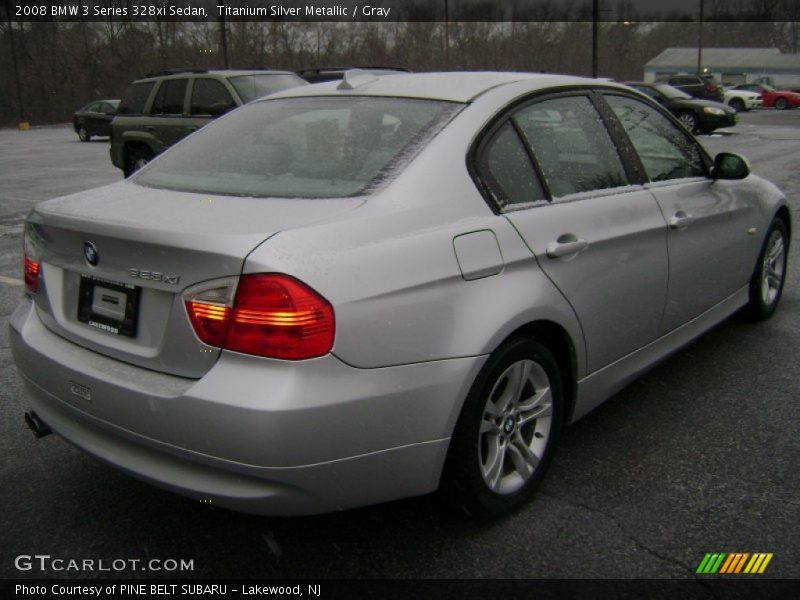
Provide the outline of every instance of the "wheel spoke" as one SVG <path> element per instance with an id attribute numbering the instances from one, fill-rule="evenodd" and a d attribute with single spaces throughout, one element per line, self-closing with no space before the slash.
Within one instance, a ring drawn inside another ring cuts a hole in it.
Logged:
<path id="1" fill-rule="evenodd" d="M 505 447 L 501 443 L 499 437 L 494 436 L 488 440 L 489 450 L 486 463 L 483 467 L 483 475 L 489 486 L 493 491 L 498 491 L 503 469 L 506 454 Z"/>
<path id="2" fill-rule="evenodd" d="M 511 460 L 517 473 L 525 480 L 529 479 L 533 474 L 540 460 L 529 447 L 518 432 L 512 443 L 508 448 Z"/>
<path id="3" fill-rule="evenodd" d="M 784 247 L 782 239 L 778 239 L 774 244 L 768 255 L 769 262 L 774 265 L 778 259 L 782 257 L 784 251 Z"/>
<path id="4" fill-rule="evenodd" d="M 780 282 L 780 278 L 777 274 L 773 273 L 769 273 L 767 277 L 768 285 L 769 283 L 770 288 L 775 289 L 779 288 Z"/>
<path id="5" fill-rule="evenodd" d="M 517 402 L 523 387 L 523 376 L 525 369 L 525 363 L 520 362 L 514 364 L 504 375 L 499 382 L 505 380 L 506 384 L 502 394 L 496 402 L 496 407 L 501 414 L 506 411 L 512 403 Z"/>
<path id="6" fill-rule="evenodd" d="M 538 392 L 519 406 L 520 417 L 518 421 L 518 427 L 522 427 L 530 422 L 543 417 L 552 415 L 552 404 L 550 387 L 538 391 Z"/>
<path id="7" fill-rule="evenodd" d="M 490 418 L 484 417 L 485 418 L 481 421 L 480 432 L 481 435 L 485 433 L 495 434 L 498 433 L 498 427 L 494 421 Z"/>
<path id="8" fill-rule="evenodd" d="M 484 419 L 487 415 L 493 418 L 499 417 L 500 413 L 497 406 L 491 400 L 486 403 L 484 410 Z"/>

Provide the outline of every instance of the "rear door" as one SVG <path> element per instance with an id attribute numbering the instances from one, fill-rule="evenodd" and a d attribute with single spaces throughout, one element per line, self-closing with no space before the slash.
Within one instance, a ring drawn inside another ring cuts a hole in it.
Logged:
<path id="1" fill-rule="evenodd" d="M 666 333 L 692 319 L 746 285 L 752 272 L 752 260 L 762 236 L 750 231 L 759 224 L 753 200 L 737 181 L 715 181 L 709 176 L 704 154 L 694 138 L 655 108 L 636 98 L 608 93 L 604 97 L 618 118 L 637 152 L 649 181 L 645 186 L 655 199 L 669 227 L 668 239 L 669 257 L 669 293 L 660 332 Z"/>
<path id="2" fill-rule="evenodd" d="M 536 100 L 511 113 L 483 144 L 477 168 L 490 193 L 532 251 L 542 269 L 572 305 L 584 332 L 589 372 L 594 371 L 655 340 L 666 296 L 667 274 L 666 225 L 653 196 L 640 186 L 630 183 L 638 177 L 625 166 L 589 93 L 579 93 Z"/>
<path id="3" fill-rule="evenodd" d="M 236 108 L 236 103 L 228 89 L 220 80 L 204 77 L 198 77 L 193 80 L 191 92 L 188 117 L 184 120 L 185 130 L 185 136 L 204 126 L 212 120 Z"/>
<path id="4" fill-rule="evenodd" d="M 143 128 L 154 136 L 158 145 L 155 151 L 160 152 L 173 145 L 189 133 L 184 115 L 189 79 L 185 78 L 162 79 L 149 113 L 153 116 Z"/>

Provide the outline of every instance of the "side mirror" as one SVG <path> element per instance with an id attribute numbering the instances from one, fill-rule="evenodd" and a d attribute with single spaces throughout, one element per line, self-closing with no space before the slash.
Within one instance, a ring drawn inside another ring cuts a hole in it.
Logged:
<path id="1" fill-rule="evenodd" d="M 712 170 L 712 175 L 714 179 L 718 179 L 737 180 L 746 178 L 750 173 L 750 168 L 747 161 L 744 157 L 731 153 L 723 152 L 716 155 Z"/>

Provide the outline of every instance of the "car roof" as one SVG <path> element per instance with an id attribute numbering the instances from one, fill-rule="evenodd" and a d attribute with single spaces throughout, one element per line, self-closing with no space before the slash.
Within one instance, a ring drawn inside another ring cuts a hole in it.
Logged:
<path id="1" fill-rule="evenodd" d="M 297 74 L 291 71 L 281 70 L 257 69 L 247 69 L 229 70 L 220 69 L 216 70 L 187 70 L 173 73 L 155 74 L 138 78 L 133 83 L 155 81 L 165 79 L 179 79 L 193 76 L 197 77 L 210 76 L 231 77 L 253 75 L 293 75 L 297 76 Z"/>
<path id="2" fill-rule="evenodd" d="M 579 86 L 593 86 L 624 87 L 612 82 L 594 79 L 564 75 L 515 72 L 438 72 L 389 74 L 375 76 L 361 70 L 350 70 L 345 75 L 345 79 L 289 89 L 271 95 L 270 99 L 283 97 L 364 95 L 417 98 L 467 103 L 493 88 L 522 81 L 530 82 L 530 91 L 554 87 Z M 342 88 L 349 81 L 353 82 L 350 87 Z"/>

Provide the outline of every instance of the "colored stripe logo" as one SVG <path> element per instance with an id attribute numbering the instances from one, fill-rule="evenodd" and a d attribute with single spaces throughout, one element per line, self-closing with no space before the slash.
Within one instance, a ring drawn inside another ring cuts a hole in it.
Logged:
<path id="1" fill-rule="evenodd" d="M 773 553 L 706 553 L 696 571 L 697 574 L 763 574 L 767 566 L 773 557 Z"/>

